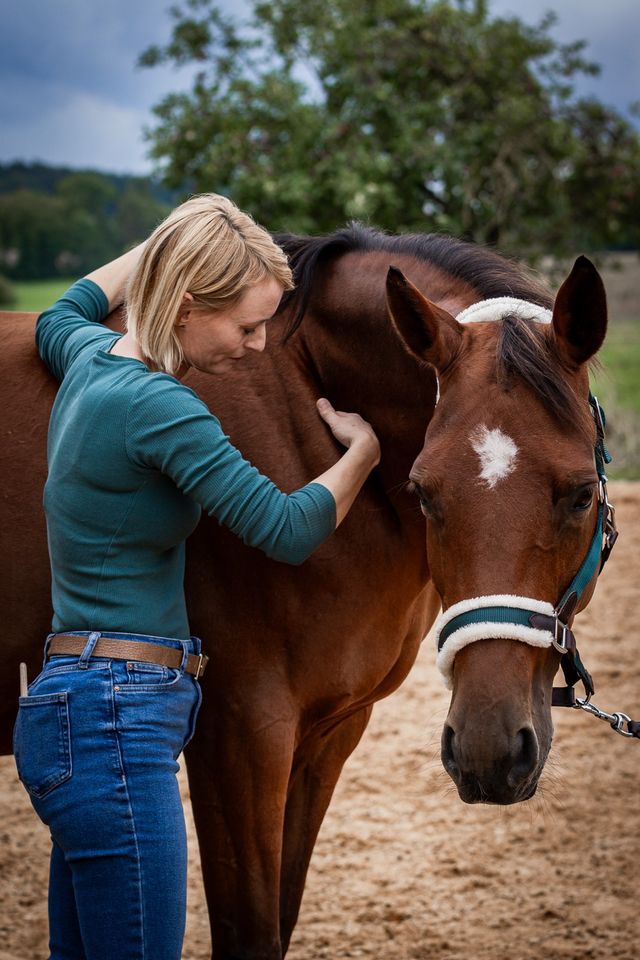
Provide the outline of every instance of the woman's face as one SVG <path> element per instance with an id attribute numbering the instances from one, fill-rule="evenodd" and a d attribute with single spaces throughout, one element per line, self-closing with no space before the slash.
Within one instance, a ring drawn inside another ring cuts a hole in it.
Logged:
<path id="1" fill-rule="evenodd" d="M 220 373 L 228 371 L 251 350 L 262 352 L 266 343 L 266 324 L 276 311 L 283 292 L 282 286 L 273 278 L 267 278 L 247 290 L 236 304 L 223 311 L 213 311 L 194 300 L 190 294 L 186 294 L 184 309 L 177 322 L 177 332 L 187 364 L 205 373 Z"/>

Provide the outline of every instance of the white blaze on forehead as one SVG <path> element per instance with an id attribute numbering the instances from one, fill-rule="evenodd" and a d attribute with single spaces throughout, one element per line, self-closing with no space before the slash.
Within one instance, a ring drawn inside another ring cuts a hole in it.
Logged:
<path id="1" fill-rule="evenodd" d="M 472 434 L 470 438 L 472 447 L 479 457 L 481 465 L 480 478 L 491 488 L 495 487 L 499 480 L 503 479 L 514 470 L 517 457 L 518 449 L 513 440 L 499 429 L 489 430 L 485 425 L 481 425 Z"/>

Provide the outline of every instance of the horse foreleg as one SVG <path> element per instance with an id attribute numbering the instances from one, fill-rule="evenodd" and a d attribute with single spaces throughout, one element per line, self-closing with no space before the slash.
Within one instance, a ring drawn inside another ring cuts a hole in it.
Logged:
<path id="1" fill-rule="evenodd" d="M 329 733 L 322 736 L 314 735 L 299 747 L 295 757 L 289 794 L 286 807 L 280 895 L 280 934 L 284 958 L 297 920 L 309 863 L 318 833 L 345 761 L 357 745 L 367 725 L 372 707 L 368 706 L 338 723 Z"/>
<path id="2" fill-rule="evenodd" d="M 232 716 L 222 710 L 210 711 L 199 717 L 197 734 L 185 753 L 193 810 L 201 856 L 204 883 L 209 913 L 212 941 L 212 960 L 282 960 L 279 921 L 280 876 L 285 806 L 293 753 L 295 726 L 287 721 L 266 719 L 266 714 L 273 711 L 273 700 L 264 712 L 258 713 L 255 702 Z"/>

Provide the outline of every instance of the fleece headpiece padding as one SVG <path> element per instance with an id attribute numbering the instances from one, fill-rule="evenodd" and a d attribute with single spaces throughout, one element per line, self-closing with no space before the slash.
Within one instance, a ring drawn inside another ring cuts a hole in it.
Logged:
<path id="1" fill-rule="evenodd" d="M 551 647 L 554 637 L 550 631 L 515 623 L 501 623 L 488 620 L 462 626 L 447 637 L 446 641 L 440 650 L 440 636 L 446 625 L 461 614 L 484 608 L 505 607 L 554 616 L 555 612 L 552 604 L 546 601 L 514 595 L 489 595 L 463 600 L 449 607 L 437 620 L 435 626 L 435 641 L 437 653 L 437 664 L 448 688 L 452 688 L 453 664 L 457 652 L 471 643 L 483 639 L 499 638 L 518 640 L 532 646 Z"/>
<path id="2" fill-rule="evenodd" d="M 507 315 L 513 315 L 544 324 L 550 324 L 552 320 L 552 311 L 528 301 L 513 297 L 500 297 L 486 299 L 473 304 L 462 311 L 456 318 L 459 323 L 476 322 L 492 322 L 498 320 Z"/>

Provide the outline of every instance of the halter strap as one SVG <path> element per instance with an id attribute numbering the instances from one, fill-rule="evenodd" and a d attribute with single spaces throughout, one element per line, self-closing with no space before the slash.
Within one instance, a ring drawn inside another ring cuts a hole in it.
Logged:
<path id="1" fill-rule="evenodd" d="M 594 456 L 598 479 L 598 508 L 594 533 L 586 556 L 556 607 L 547 601 L 513 595 L 491 595 L 462 600 L 448 608 L 437 620 L 435 635 L 438 666 L 448 687 L 452 687 L 453 663 L 458 650 L 478 640 L 496 638 L 515 639 L 533 646 L 544 647 L 554 646 L 563 656 L 561 663 L 567 684 L 567 688 L 554 688 L 552 704 L 560 706 L 571 706 L 576 702 L 573 687 L 579 679 L 584 685 L 588 700 L 594 692 L 593 682 L 581 659 L 568 623 L 587 586 L 602 569 L 617 538 L 614 509 L 607 499 L 605 465 L 612 460 L 604 444 L 605 414 L 597 399 L 590 392 L 589 402 L 596 425 Z"/>
<path id="2" fill-rule="evenodd" d="M 553 636 L 550 630 L 537 628 L 530 623 L 529 618 L 533 613 L 554 617 L 554 607 L 550 602 L 514 595 L 487 595 L 463 600 L 449 607 L 438 619 L 436 624 L 435 641 L 437 652 L 437 665 L 448 687 L 452 687 L 453 662 L 458 651 L 477 640 L 497 638 L 519 640 L 532 646 L 547 647 L 552 646 Z"/>

